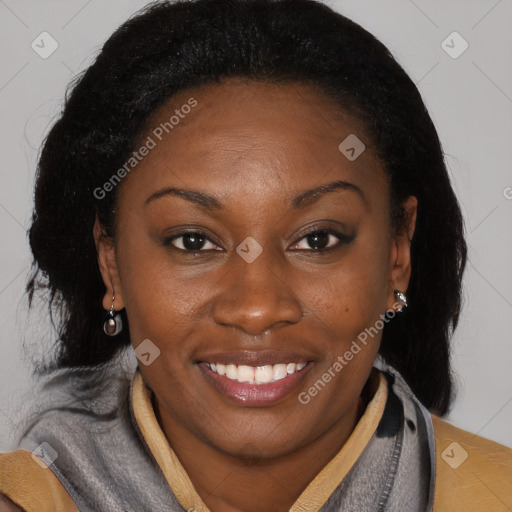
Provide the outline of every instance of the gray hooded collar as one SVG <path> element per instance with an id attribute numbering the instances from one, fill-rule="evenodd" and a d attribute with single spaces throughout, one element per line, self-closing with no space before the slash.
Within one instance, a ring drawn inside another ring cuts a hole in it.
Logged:
<path id="1" fill-rule="evenodd" d="M 99 380 L 91 371 L 75 371 L 62 372 L 45 385 L 45 391 L 51 398 L 32 421 L 20 443 L 20 448 L 30 451 L 38 449 L 38 453 L 64 486 L 81 512 L 184 512 L 149 449 L 135 421 L 131 396 L 134 367 L 133 362 L 120 371 L 121 366 L 111 366 Z M 370 441 L 352 468 L 319 512 L 379 512 L 390 511 L 431 512 L 433 503 L 435 466 L 435 442 L 431 415 L 421 404 L 396 370 L 379 361 L 375 365 L 386 374 L 388 385 L 388 397 L 382 418 Z"/>

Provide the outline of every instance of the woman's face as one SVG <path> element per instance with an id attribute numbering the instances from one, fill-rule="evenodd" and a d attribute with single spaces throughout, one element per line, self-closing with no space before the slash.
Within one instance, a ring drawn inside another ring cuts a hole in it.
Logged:
<path id="1" fill-rule="evenodd" d="M 406 290 L 409 277 L 409 233 L 392 239 L 389 224 L 389 189 L 385 174 L 359 122 L 342 112 L 333 102 L 313 89 L 302 85 L 273 85 L 233 79 L 178 94 L 153 116 L 139 145 L 153 146 L 119 186 L 118 231 L 115 253 L 105 245 L 100 247 L 100 263 L 107 289 L 103 307 L 110 309 L 112 284 L 115 292 L 115 309 L 126 308 L 134 349 L 147 339 L 140 365 L 143 376 L 155 393 L 158 412 L 164 423 L 176 425 L 215 449 L 228 454 L 272 457 L 292 452 L 343 424 L 354 420 L 358 399 L 379 349 L 380 333 L 351 349 L 359 334 L 374 326 L 394 304 L 393 289 Z M 363 153 L 357 142 L 354 136 L 367 146 Z M 405 205 L 414 211 L 414 197 Z M 343 355 L 352 350 L 352 359 Z"/>

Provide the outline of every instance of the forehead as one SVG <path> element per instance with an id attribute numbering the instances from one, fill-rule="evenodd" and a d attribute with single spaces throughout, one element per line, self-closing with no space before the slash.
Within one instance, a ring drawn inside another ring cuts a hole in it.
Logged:
<path id="1" fill-rule="evenodd" d="M 213 187 L 226 193 L 253 194 L 262 188 L 286 193 L 335 179 L 343 179 L 352 182 L 361 188 L 385 185 L 385 176 L 361 122 L 348 114 L 323 93 L 311 86 L 299 84 L 275 84 L 238 79 L 229 79 L 220 83 L 180 92 L 169 100 L 151 116 L 139 141 L 139 145 L 151 139 L 153 147 L 128 177 L 136 193 L 150 195 L 159 184 L 195 188 Z M 354 159 L 353 147 L 361 155 Z"/>

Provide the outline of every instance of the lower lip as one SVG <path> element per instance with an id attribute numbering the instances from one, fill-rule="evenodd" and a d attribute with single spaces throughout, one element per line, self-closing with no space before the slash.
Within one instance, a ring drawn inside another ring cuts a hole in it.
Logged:
<path id="1" fill-rule="evenodd" d="M 254 407 L 274 404 L 290 394 L 299 387 L 302 382 L 313 366 L 310 361 L 302 370 L 288 375 L 282 379 L 268 384 L 259 384 L 241 383 L 218 374 L 210 369 L 207 363 L 199 363 L 198 365 L 208 382 L 212 384 L 215 389 L 225 396 L 239 404 L 250 407 Z"/>

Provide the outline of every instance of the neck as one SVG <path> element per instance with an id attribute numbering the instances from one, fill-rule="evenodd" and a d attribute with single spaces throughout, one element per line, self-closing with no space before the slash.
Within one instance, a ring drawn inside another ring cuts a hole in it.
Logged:
<path id="1" fill-rule="evenodd" d="M 332 427 L 312 442 L 291 453 L 274 458 L 244 459 L 231 456 L 216 449 L 193 434 L 171 415 L 164 413 L 156 400 L 155 409 L 157 418 L 166 436 L 203 502 L 214 512 L 258 512 L 262 510 L 277 512 L 287 512 L 315 477 L 342 448 L 350 436 L 375 392 L 376 380 L 373 371 L 361 395 Z"/>

